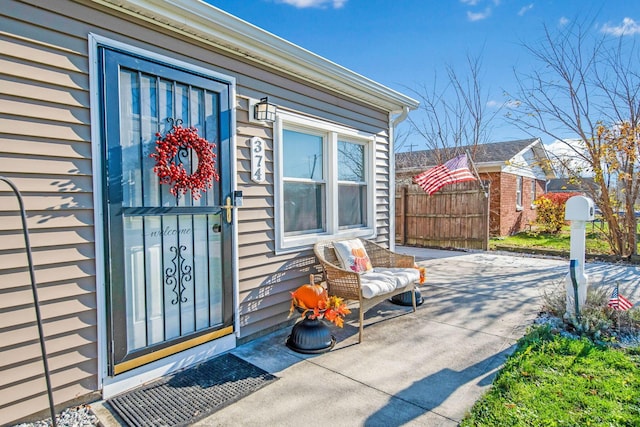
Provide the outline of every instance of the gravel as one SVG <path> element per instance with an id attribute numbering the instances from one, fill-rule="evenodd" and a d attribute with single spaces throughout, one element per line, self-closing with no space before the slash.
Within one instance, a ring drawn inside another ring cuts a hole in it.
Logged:
<path id="1" fill-rule="evenodd" d="M 90 405 L 82 405 L 74 407 L 68 408 L 57 414 L 56 413 L 57 426 L 64 427 L 84 427 L 99 426 L 100 424 L 98 419 L 92 411 Z M 23 423 L 15 425 L 14 427 L 48 427 L 52 425 L 51 417 L 47 419 L 30 423 Z"/>
<path id="2" fill-rule="evenodd" d="M 579 335 L 569 331 L 566 329 L 566 325 L 562 319 L 547 313 L 542 312 L 534 321 L 534 324 L 541 325 L 549 325 L 554 330 L 558 331 L 561 336 L 573 339 L 580 339 Z M 640 346 L 640 330 L 636 330 L 634 333 L 615 334 L 615 341 L 609 344 L 613 347 L 624 348 L 632 348 Z"/>

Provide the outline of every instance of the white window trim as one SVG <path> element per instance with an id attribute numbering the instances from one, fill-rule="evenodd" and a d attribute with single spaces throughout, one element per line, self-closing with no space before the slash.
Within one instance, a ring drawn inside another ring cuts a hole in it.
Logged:
<path id="1" fill-rule="evenodd" d="M 286 253 L 308 248 L 318 241 L 333 238 L 348 238 L 352 237 L 373 238 L 376 232 L 375 223 L 375 159 L 376 137 L 347 127 L 285 111 L 279 111 L 274 126 L 274 202 L 276 253 Z M 283 134 L 284 128 L 305 131 L 314 134 L 323 133 L 326 137 L 324 171 L 326 190 L 326 232 L 305 234 L 296 236 L 284 236 L 283 205 L 283 152 L 282 148 Z M 338 163 L 336 150 L 338 139 L 349 142 L 365 144 L 366 150 L 367 205 L 367 227 L 340 230 L 338 226 L 338 186 L 337 173 Z"/>
<path id="2" fill-rule="evenodd" d="M 516 176 L 516 211 L 522 211 L 523 209 L 523 199 L 524 181 L 523 177 L 521 175 L 517 175 L 519 176 Z M 520 200 L 518 200 L 518 194 L 520 194 Z"/>
<path id="3" fill-rule="evenodd" d="M 536 206 L 534 202 L 537 197 L 537 179 L 534 178 L 532 181 L 531 193 L 531 204 L 530 208 L 532 209 L 536 209 Z"/>

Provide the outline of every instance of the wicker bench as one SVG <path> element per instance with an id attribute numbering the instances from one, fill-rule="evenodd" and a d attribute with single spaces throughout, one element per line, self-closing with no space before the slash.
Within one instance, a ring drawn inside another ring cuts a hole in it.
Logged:
<path id="1" fill-rule="evenodd" d="M 363 245 L 375 271 L 389 269 L 407 277 L 413 278 L 418 273 L 418 279 L 407 279 L 408 283 L 402 284 L 396 288 L 387 292 L 372 296 L 363 294 L 363 288 L 362 283 L 367 280 L 367 273 L 359 273 L 345 269 L 334 248 L 334 243 L 340 240 L 321 241 L 314 245 L 314 252 L 322 267 L 328 293 L 352 301 L 357 301 L 359 305 L 359 342 L 362 342 L 363 333 L 364 313 L 376 305 L 396 295 L 406 292 L 410 292 L 414 313 L 416 309 L 416 299 L 414 289 L 419 278 L 419 274 L 415 268 L 415 260 L 414 256 L 395 253 L 373 242 L 363 239 L 359 239 Z"/>

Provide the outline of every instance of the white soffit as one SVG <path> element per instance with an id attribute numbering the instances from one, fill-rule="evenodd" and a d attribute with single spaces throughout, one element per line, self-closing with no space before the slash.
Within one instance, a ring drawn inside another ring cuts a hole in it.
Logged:
<path id="1" fill-rule="evenodd" d="M 285 40 L 200 0 L 91 0 L 94 2 L 179 32 L 188 36 L 202 40 L 215 47 L 313 83 L 349 96 L 389 112 L 396 112 L 404 107 L 415 110 L 420 103 L 413 99 Z"/>

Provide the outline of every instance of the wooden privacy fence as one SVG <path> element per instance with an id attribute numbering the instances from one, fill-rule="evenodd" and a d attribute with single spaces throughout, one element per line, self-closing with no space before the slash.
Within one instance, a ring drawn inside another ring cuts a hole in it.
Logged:
<path id="1" fill-rule="evenodd" d="M 485 194 L 478 182 L 465 182 L 445 186 L 431 197 L 415 184 L 407 185 L 397 185 L 396 190 L 396 243 L 402 245 L 442 248 L 473 249 L 488 250 L 489 232 L 489 198 Z M 489 183 L 485 181 L 485 188 L 489 193 Z"/>

